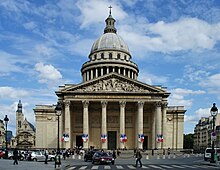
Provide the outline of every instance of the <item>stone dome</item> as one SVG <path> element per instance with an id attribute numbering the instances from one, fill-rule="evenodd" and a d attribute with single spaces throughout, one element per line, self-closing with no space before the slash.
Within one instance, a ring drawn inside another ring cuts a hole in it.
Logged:
<path id="1" fill-rule="evenodd" d="M 91 49 L 91 53 L 92 53 L 102 50 L 117 50 L 125 52 L 130 54 L 128 47 L 125 43 L 123 39 L 118 35 L 114 33 L 109 32 L 104 34 L 94 42 Z"/>

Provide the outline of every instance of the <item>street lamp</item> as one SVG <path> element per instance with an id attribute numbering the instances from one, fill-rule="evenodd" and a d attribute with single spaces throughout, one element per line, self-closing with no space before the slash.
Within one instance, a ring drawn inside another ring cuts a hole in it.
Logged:
<path id="1" fill-rule="evenodd" d="M 4 120 L 5 121 L 6 129 L 5 136 L 6 146 L 5 155 L 5 159 L 9 158 L 8 157 L 8 148 L 7 135 L 7 127 L 9 119 L 6 114 Z"/>
<path id="2" fill-rule="evenodd" d="M 59 136 L 59 117 L 61 116 L 62 112 L 62 106 L 60 102 L 59 103 L 58 101 L 55 109 L 55 113 L 57 117 L 58 115 L 58 129 L 56 130 L 58 130 L 57 145 L 57 153 L 55 163 L 55 169 L 57 164 L 59 167 L 61 165 L 60 152 Z"/>
<path id="3" fill-rule="evenodd" d="M 212 135 L 211 134 L 212 147 L 211 158 L 210 163 L 215 163 L 214 156 L 215 151 L 214 147 L 214 143 L 215 139 L 214 138 L 216 137 L 215 126 L 215 118 L 218 113 L 218 110 L 215 103 L 213 103 L 213 106 L 210 111 L 211 115 L 212 117 L 213 115 L 213 120 Z"/>

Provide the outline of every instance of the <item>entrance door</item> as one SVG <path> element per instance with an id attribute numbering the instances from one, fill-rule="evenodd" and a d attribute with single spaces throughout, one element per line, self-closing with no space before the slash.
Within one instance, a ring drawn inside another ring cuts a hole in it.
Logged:
<path id="1" fill-rule="evenodd" d="M 118 149 L 116 148 L 117 146 L 117 132 L 115 131 L 108 131 L 108 150 Z"/>
<path id="2" fill-rule="evenodd" d="M 146 150 L 148 149 L 148 136 L 144 136 L 143 149 Z"/>
<path id="3" fill-rule="evenodd" d="M 83 144 L 82 137 L 81 135 L 76 135 L 76 145 L 77 147 L 82 146 L 83 148 Z"/>

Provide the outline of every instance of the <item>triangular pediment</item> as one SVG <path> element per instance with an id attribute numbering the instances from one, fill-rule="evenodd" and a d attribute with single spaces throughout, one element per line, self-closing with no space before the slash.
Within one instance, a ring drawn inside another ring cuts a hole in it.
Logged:
<path id="1" fill-rule="evenodd" d="M 167 93 L 166 90 L 156 86 L 149 85 L 133 79 L 128 78 L 124 76 L 120 75 L 116 73 L 110 73 L 112 74 L 105 75 L 89 81 L 84 82 L 80 84 L 71 86 L 72 85 L 69 85 L 65 88 L 61 89 L 59 92 L 106 92 L 110 92 L 108 93 L 115 92 L 126 92 L 131 93 L 135 92 L 152 93 Z"/>

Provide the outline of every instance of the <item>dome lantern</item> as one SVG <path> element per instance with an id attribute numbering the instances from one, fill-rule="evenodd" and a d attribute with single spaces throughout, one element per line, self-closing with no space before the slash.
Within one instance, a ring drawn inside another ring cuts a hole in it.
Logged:
<path id="1" fill-rule="evenodd" d="M 116 33 L 117 31 L 117 30 L 114 25 L 115 23 L 115 19 L 112 17 L 111 12 L 111 8 L 112 8 L 110 5 L 109 9 L 110 7 L 109 15 L 107 19 L 104 21 L 106 22 L 106 26 L 104 30 L 104 34 L 107 33 Z"/>

